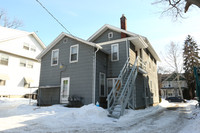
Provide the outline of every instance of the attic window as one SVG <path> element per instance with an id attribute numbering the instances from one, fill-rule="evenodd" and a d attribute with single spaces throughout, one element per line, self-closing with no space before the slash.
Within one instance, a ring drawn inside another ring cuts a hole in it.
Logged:
<path id="1" fill-rule="evenodd" d="M 113 32 L 109 32 L 108 35 L 109 40 L 110 39 L 113 38 Z"/>
<path id="2" fill-rule="evenodd" d="M 35 46 L 31 46 L 30 50 L 34 52 L 36 52 L 36 47 Z"/>
<path id="3" fill-rule="evenodd" d="M 28 50 L 29 50 L 29 44 L 28 43 L 24 43 L 23 48 L 23 49 Z"/>

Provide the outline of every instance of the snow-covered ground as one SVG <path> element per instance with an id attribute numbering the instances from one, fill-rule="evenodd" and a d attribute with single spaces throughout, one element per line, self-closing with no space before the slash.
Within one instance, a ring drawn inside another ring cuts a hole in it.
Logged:
<path id="1" fill-rule="evenodd" d="M 135 133 L 156 132 L 169 133 L 173 132 L 188 133 L 200 133 L 200 109 L 195 108 L 196 101 L 188 101 L 188 103 L 183 103 L 177 104 L 173 103 L 169 103 L 165 100 L 157 106 L 151 107 L 141 110 L 126 110 L 125 115 L 118 119 L 114 119 L 106 116 L 108 112 L 104 109 L 96 106 L 92 104 L 84 106 L 80 108 L 68 108 L 61 105 L 57 105 L 45 107 L 40 107 L 36 106 L 36 101 L 29 101 L 29 99 L 12 99 L 0 98 L 0 132 L 7 133 L 7 132 L 18 133 L 28 132 L 33 133 L 54 133 L 83 132 L 114 132 L 126 132 Z"/>

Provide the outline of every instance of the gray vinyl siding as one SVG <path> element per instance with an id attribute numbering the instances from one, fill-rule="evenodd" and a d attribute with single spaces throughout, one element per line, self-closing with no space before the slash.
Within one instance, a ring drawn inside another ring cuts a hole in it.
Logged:
<path id="1" fill-rule="evenodd" d="M 60 96 L 60 88 L 42 88 L 42 89 L 40 88 L 38 93 L 38 97 L 41 99 L 38 101 L 38 105 L 41 106 L 46 105 L 59 104 L 60 102 L 60 98 L 59 100 Z"/>
<path id="2" fill-rule="evenodd" d="M 61 78 L 68 77 L 70 78 L 70 86 L 69 95 L 71 96 L 75 95 L 78 96 L 83 97 L 83 101 L 85 105 L 86 104 L 92 103 L 92 93 L 93 73 L 93 63 L 94 47 L 82 43 L 70 38 L 69 37 L 67 43 L 63 43 L 63 39 L 59 42 L 46 54 L 42 57 L 41 64 L 40 86 L 53 85 L 60 85 L 60 76 L 61 70 L 63 71 L 61 75 Z M 75 45 L 79 43 L 78 62 L 72 63 L 69 62 L 70 52 L 70 46 Z M 59 58 L 58 65 L 56 66 L 51 66 L 51 51 L 55 49 L 59 49 Z M 64 66 L 64 68 L 60 69 L 59 66 L 61 62 Z"/>
<path id="3" fill-rule="evenodd" d="M 98 102 L 100 101 L 99 98 L 99 92 L 100 92 L 99 88 L 100 90 L 99 86 L 99 82 L 100 72 L 105 74 L 106 77 L 105 78 L 106 82 L 105 80 L 105 84 L 107 84 L 107 77 L 106 79 L 107 75 L 107 70 L 108 64 L 107 66 L 108 59 L 108 55 L 102 52 L 103 51 L 99 51 L 97 52 L 96 61 L 96 88 L 95 95 L 96 93 L 95 98 L 95 102 L 98 101 Z M 108 91 L 105 91 L 105 97 L 107 93 L 107 92 Z M 105 85 L 106 89 L 105 90 L 107 90 L 107 88 Z"/>
<path id="4" fill-rule="evenodd" d="M 136 83 L 136 108 L 144 108 L 145 107 L 145 103 L 144 96 L 145 96 L 144 91 L 145 93 L 144 88 L 144 78 L 142 74 L 140 73 L 137 74 Z"/>
<path id="5" fill-rule="evenodd" d="M 98 43 L 110 41 L 118 39 L 121 39 L 121 33 L 113 31 L 113 30 L 108 29 L 96 39 L 92 42 L 97 43 Z M 113 32 L 113 38 L 108 38 L 108 33 L 111 33 L 109 32 Z"/>
<path id="6" fill-rule="evenodd" d="M 129 51 L 130 63 L 133 64 L 134 64 L 136 58 L 135 47 L 131 42 L 129 46 L 131 47 L 129 47 Z"/>
<path id="7" fill-rule="evenodd" d="M 119 46 L 119 60 L 117 61 L 111 61 L 111 46 L 112 44 L 102 45 L 100 45 L 104 48 L 102 49 L 107 52 L 108 54 L 109 52 L 108 59 L 108 69 L 107 78 L 118 77 L 119 74 L 127 59 L 126 41 L 123 42 L 115 43 L 114 44 L 118 44 Z"/>

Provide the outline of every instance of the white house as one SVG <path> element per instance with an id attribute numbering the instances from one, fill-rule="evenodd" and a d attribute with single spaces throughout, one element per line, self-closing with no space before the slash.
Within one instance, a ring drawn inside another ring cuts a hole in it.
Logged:
<path id="1" fill-rule="evenodd" d="M 173 97 L 182 95 L 181 94 L 180 90 L 179 92 L 179 87 L 178 85 L 179 83 L 182 91 L 188 87 L 187 84 L 186 80 L 184 76 L 185 75 L 180 73 L 179 82 L 177 79 L 177 74 L 175 73 L 171 73 L 173 74 L 167 74 L 162 76 L 162 83 L 161 92 L 162 98 Z"/>
<path id="2" fill-rule="evenodd" d="M 43 43 L 39 38 L 34 32 L 28 32 L 2 27 L 0 25 L 0 97 L 21 97 L 26 94 L 28 94 L 33 92 L 38 89 L 37 88 L 39 84 L 40 67 L 40 63 L 36 58 L 36 56 L 46 47 Z"/>

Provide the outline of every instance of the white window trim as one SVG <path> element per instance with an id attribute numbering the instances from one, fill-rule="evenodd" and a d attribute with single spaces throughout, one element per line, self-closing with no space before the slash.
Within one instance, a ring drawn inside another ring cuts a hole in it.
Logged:
<path id="1" fill-rule="evenodd" d="M 53 51 L 52 49 L 51 58 L 51 66 L 55 66 L 58 65 L 59 59 L 59 49 L 54 49 Z M 53 64 L 53 53 L 54 51 L 58 51 L 58 59 L 57 64 Z"/>
<path id="2" fill-rule="evenodd" d="M 99 75 L 99 96 L 101 97 L 105 97 L 106 95 L 106 83 L 105 85 L 106 81 L 106 77 L 105 73 L 100 72 Z M 101 74 L 105 75 L 104 76 L 104 95 L 101 95 L 101 83 L 100 85 L 101 81 Z"/>
<path id="3" fill-rule="evenodd" d="M 119 44 L 113 44 L 111 46 L 111 61 L 114 62 L 115 61 L 119 61 Z M 116 45 L 117 47 L 117 59 L 115 60 L 113 60 L 113 47 Z"/>
<path id="4" fill-rule="evenodd" d="M 69 62 L 72 63 L 78 62 L 79 50 L 79 44 L 74 45 L 70 46 L 70 53 Z M 73 61 L 71 61 L 71 51 L 72 47 L 77 47 L 77 60 Z"/>
<path id="5" fill-rule="evenodd" d="M 108 35 L 109 40 L 110 39 L 113 38 L 113 32 L 109 32 Z"/>

